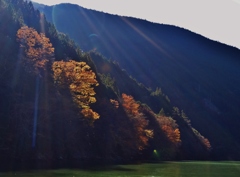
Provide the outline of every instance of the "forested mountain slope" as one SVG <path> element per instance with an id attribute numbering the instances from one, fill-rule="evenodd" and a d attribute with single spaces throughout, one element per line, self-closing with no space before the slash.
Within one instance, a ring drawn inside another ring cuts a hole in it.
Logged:
<path id="1" fill-rule="evenodd" d="M 32 168 L 81 167 L 85 165 L 122 163 L 140 161 L 191 159 L 209 159 L 211 155 L 211 143 L 196 130 L 192 126 L 184 112 L 173 106 L 166 95 L 158 88 L 154 93 L 132 78 L 115 63 L 108 60 L 95 51 L 84 53 L 67 35 L 57 32 L 53 24 L 47 22 L 45 16 L 33 7 L 32 3 L 21 0 L 0 0 L 0 42 L 1 46 L 0 51 L 0 162 L 0 169 L 9 170 Z"/>
<path id="2" fill-rule="evenodd" d="M 240 113 L 239 109 L 240 101 L 240 50 L 236 48 L 213 41 L 184 29 L 168 25 L 151 23 L 143 20 L 112 15 L 83 8 L 76 5 L 66 4 L 62 4 L 54 6 L 39 6 L 35 3 L 35 7 L 44 12 L 48 20 L 54 23 L 58 31 L 66 33 L 85 51 L 94 50 L 99 52 L 106 57 L 119 63 L 120 67 L 123 68 L 131 75 L 146 86 L 151 87 L 154 92 L 157 86 L 167 95 L 172 104 L 183 110 L 191 120 L 192 125 L 202 132 L 204 135 L 209 137 L 216 158 L 230 159 L 239 157 L 240 139 L 240 134 L 237 132 L 240 125 Z"/>

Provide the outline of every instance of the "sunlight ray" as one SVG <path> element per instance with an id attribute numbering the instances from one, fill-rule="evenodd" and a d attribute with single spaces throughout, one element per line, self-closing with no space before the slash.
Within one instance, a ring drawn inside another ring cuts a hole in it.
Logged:
<path id="1" fill-rule="evenodd" d="M 139 34 L 150 43 L 156 48 L 164 54 L 169 57 L 170 57 L 168 53 L 166 53 L 166 51 L 160 46 L 151 39 L 140 30 L 131 23 L 124 17 L 122 17 L 122 20 L 127 24 Z"/>
<path id="2" fill-rule="evenodd" d="M 44 33 L 45 35 L 45 23 L 44 25 L 45 19 L 43 18 L 45 18 L 43 13 L 40 13 L 40 21 L 41 33 Z"/>
<path id="3" fill-rule="evenodd" d="M 11 86 L 13 87 L 17 84 L 18 80 L 18 78 L 21 66 L 21 56 L 23 52 L 23 49 L 21 48 L 19 48 L 18 56 L 17 59 L 17 63 L 16 61 L 13 77 L 11 82 Z"/>
<path id="4" fill-rule="evenodd" d="M 37 124 L 38 112 L 39 96 L 39 77 L 37 77 L 36 80 L 36 86 L 35 90 L 36 88 L 35 95 L 34 110 L 34 115 L 33 120 L 34 118 L 33 126 L 33 130 L 32 135 L 33 133 L 32 140 L 32 147 L 34 148 L 36 145 L 36 140 Z"/>

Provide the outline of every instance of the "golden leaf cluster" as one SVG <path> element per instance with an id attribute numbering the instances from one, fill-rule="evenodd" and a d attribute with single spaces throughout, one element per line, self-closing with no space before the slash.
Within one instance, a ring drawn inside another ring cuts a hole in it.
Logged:
<path id="1" fill-rule="evenodd" d="M 117 100 L 111 99 L 110 100 L 111 103 L 115 108 L 119 108 L 119 102 Z"/>
<path id="2" fill-rule="evenodd" d="M 55 81 L 56 84 L 64 88 L 68 88 L 69 89 L 72 96 L 73 100 L 82 110 L 81 112 L 86 118 L 97 119 L 100 117 L 99 114 L 91 110 L 89 105 L 96 102 L 96 98 L 93 96 L 96 94 L 93 86 L 98 86 L 98 83 L 96 79 L 96 75 L 95 74 L 85 62 L 77 62 L 73 60 L 70 60 L 66 62 L 64 61 L 57 61 L 53 63 L 52 67 L 53 73 L 53 77 Z"/>
<path id="3" fill-rule="evenodd" d="M 81 113 L 85 116 L 84 117 L 91 119 L 95 119 L 94 120 L 99 118 L 100 117 L 98 113 L 94 112 L 93 110 L 88 108 L 89 109 L 82 109 Z"/>
<path id="4" fill-rule="evenodd" d="M 47 64 L 50 60 L 52 63 L 53 57 L 54 49 L 51 44 L 49 38 L 46 37 L 45 34 L 41 33 L 39 34 L 35 29 L 27 27 L 28 26 L 22 26 L 17 32 L 17 40 L 20 44 L 21 52 L 20 51 L 22 62 L 28 72 L 32 72 L 36 74 L 39 74 L 41 70 L 45 70 Z"/>

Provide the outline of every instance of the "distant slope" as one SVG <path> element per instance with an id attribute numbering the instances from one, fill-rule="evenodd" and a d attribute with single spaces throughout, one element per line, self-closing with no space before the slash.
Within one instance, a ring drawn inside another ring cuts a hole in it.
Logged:
<path id="1" fill-rule="evenodd" d="M 91 10 L 85 9 L 76 5 L 64 4 L 49 7 L 34 5 L 45 13 L 48 20 L 54 23 L 58 31 L 66 33 L 79 44 L 82 50 L 86 51 L 91 50 L 96 50 L 102 53 L 106 57 L 116 61 L 130 74 L 139 81 L 155 90 L 156 87 L 161 87 L 164 93 L 168 95 L 172 104 L 177 106 L 185 111 L 191 120 L 193 125 L 213 142 L 214 158 L 239 158 L 240 139 L 240 135 L 238 130 L 240 126 L 240 113 L 239 109 L 240 101 L 240 51 L 236 48 L 231 47 L 208 39 L 184 29 L 168 25 L 156 24 L 141 20 L 111 15 Z"/>

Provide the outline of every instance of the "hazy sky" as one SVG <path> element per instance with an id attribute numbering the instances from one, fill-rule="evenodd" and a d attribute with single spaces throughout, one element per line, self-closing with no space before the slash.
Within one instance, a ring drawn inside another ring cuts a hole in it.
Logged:
<path id="1" fill-rule="evenodd" d="M 240 0 L 33 0 L 33 1 L 48 5 L 58 4 L 61 3 L 66 2 L 74 4 L 79 4 L 80 6 L 105 12 L 127 16 L 135 17 L 158 23 L 169 24 L 185 28 L 214 40 L 236 47 L 240 49 Z"/>

